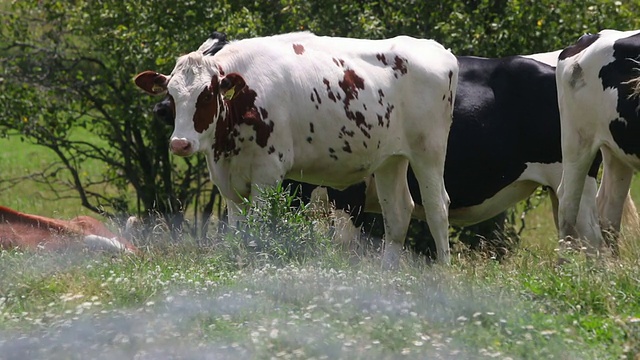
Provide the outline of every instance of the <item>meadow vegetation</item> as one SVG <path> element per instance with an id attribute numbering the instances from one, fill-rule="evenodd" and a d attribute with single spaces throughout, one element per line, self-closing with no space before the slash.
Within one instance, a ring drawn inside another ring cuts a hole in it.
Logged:
<path id="1" fill-rule="evenodd" d="M 624 239 L 620 257 L 604 254 L 598 261 L 569 250 L 561 252 L 531 243 L 522 245 L 516 252 L 500 262 L 481 255 L 459 250 L 451 268 L 431 265 L 422 258 L 406 254 L 398 271 L 381 271 L 379 254 L 374 248 L 353 254 L 330 242 L 328 222 L 308 209 L 291 210 L 287 196 L 276 190 L 264 194 L 262 204 L 244 228 L 231 233 L 211 236 L 207 245 L 198 244 L 187 236 L 177 245 L 160 229 L 137 241 L 146 250 L 141 257 L 77 253 L 34 253 L 4 250 L 0 255 L 0 358 L 62 359 L 71 358 L 136 359 L 205 358 L 350 358 L 365 359 L 420 358 L 465 359 L 488 358 L 511 359 L 633 359 L 640 351 L 640 249 L 634 240 Z"/>

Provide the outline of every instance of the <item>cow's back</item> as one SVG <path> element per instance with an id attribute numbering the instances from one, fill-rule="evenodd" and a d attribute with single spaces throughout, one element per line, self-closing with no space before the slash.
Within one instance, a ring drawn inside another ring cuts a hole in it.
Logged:
<path id="1" fill-rule="evenodd" d="M 15 247 L 24 248 L 34 248 L 41 246 L 48 248 L 56 248 L 66 246 L 75 241 L 81 236 L 81 229 L 67 221 L 52 219 L 36 215 L 22 213 L 6 207 L 0 206 L 0 248 L 11 248 Z"/>
<path id="2" fill-rule="evenodd" d="M 359 181 L 371 173 L 390 155 L 410 155 L 410 144 L 427 138 L 422 132 L 448 130 L 449 124 L 439 124 L 442 118 L 450 121 L 451 104 L 457 78 L 457 61 L 451 53 L 435 41 L 404 37 L 382 40 L 369 40 L 321 37 L 305 34 L 292 34 L 263 39 L 248 39 L 228 44 L 215 55 L 215 60 L 224 73 L 236 72 L 242 74 L 249 90 L 256 93 L 255 107 L 262 110 L 262 121 L 272 126 L 273 130 L 265 144 L 275 154 L 279 154 L 292 179 L 343 188 Z M 256 63 L 270 65 L 256 67 Z M 448 109 L 450 115 L 442 116 Z"/>

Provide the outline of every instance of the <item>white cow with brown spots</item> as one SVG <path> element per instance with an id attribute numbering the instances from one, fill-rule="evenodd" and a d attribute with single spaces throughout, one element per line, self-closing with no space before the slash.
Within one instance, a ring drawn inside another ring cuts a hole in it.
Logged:
<path id="1" fill-rule="evenodd" d="M 246 198 L 255 197 L 261 187 L 272 186 L 286 178 L 341 189 L 357 183 L 373 173 L 385 221 L 386 242 L 384 264 L 392 267 L 397 265 L 414 205 L 407 184 L 407 168 L 410 163 L 419 182 L 426 218 L 437 244 L 438 259 L 445 263 L 450 263 L 448 240 L 448 196 L 444 186 L 443 175 L 448 135 L 452 119 L 452 103 L 457 86 L 458 66 L 456 58 L 437 42 L 403 36 L 384 40 L 367 40 L 316 36 L 310 33 L 294 33 L 275 36 L 234 41 L 208 55 L 207 42 L 195 52 L 180 57 L 170 76 L 151 71 L 142 72 L 135 79 L 136 84 L 148 93 L 156 95 L 168 93 L 175 112 L 175 127 L 170 142 L 171 152 L 182 157 L 202 151 L 206 156 L 211 178 L 228 201 L 231 217 L 236 220 Z"/>

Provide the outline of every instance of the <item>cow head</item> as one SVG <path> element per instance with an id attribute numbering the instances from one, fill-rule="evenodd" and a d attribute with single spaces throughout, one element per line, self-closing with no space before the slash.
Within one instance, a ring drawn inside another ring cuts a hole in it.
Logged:
<path id="1" fill-rule="evenodd" d="M 170 150 L 175 154 L 181 156 L 189 156 L 196 152 L 209 150 L 213 147 L 215 125 L 220 118 L 224 118 L 226 114 L 225 100 L 230 101 L 245 88 L 245 82 L 241 75 L 234 73 L 222 76 L 216 64 L 208 57 L 204 57 L 197 53 L 191 53 L 180 58 L 172 74 L 168 76 L 152 71 L 145 71 L 137 75 L 135 79 L 136 85 L 146 92 L 152 95 L 159 95 L 167 93 L 167 97 L 162 103 L 161 109 L 165 118 L 172 114 L 175 118 L 174 130 L 170 140 Z"/>

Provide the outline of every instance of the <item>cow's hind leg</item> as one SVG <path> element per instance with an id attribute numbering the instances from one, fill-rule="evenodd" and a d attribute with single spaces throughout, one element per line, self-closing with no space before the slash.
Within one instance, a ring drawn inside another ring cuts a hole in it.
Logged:
<path id="1" fill-rule="evenodd" d="M 444 184 L 444 159 L 441 162 L 435 161 L 429 166 L 424 163 L 415 161 L 411 165 L 420 186 L 420 190 L 427 223 L 436 244 L 438 262 L 445 264 L 450 264 L 450 253 L 448 232 L 449 228 L 448 213 L 450 200 Z"/>
<path id="2" fill-rule="evenodd" d="M 402 157 L 392 157 L 375 171 L 375 183 L 384 221 L 385 237 L 385 244 L 383 258 L 383 266 L 387 268 L 394 268 L 398 266 L 400 254 L 401 254 L 414 205 L 408 187 L 406 174 L 408 167 L 408 160 Z"/>
<path id="3" fill-rule="evenodd" d="M 575 137 L 577 132 L 563 128 L 563 173 L 561 183 L 558 190 L 559 202 L 558 218 L 560 238 L 565 239 L 569 237 L 575 239 L 586 238 L 591 246 L 590 251 L 598 248 L 602 240 L 600 229 L 597 223 L 580 229 L 577 228 L 579 210 L 582 209 L 581 217 L 597 217 L 597 213 L 595 201 L 595 196 L 584 196 L 585 183 L 589 169 L 598 150 L 589 140 L 588 145 L 586 139 L 570 139 L 569 132 Z"/>
<path id="4" fill-rule="evenodd" d="M 609 149 L 603 148 L 602 152 L 603 156 L 604 169 L 600 188 L 597 195 L 597 203 L 601 227 L 609 232 L 608 239 L 614 245 L 620 229 L 624 205 L 628 195 L 633 173 L 633 169 L 612 154 Z"/>

